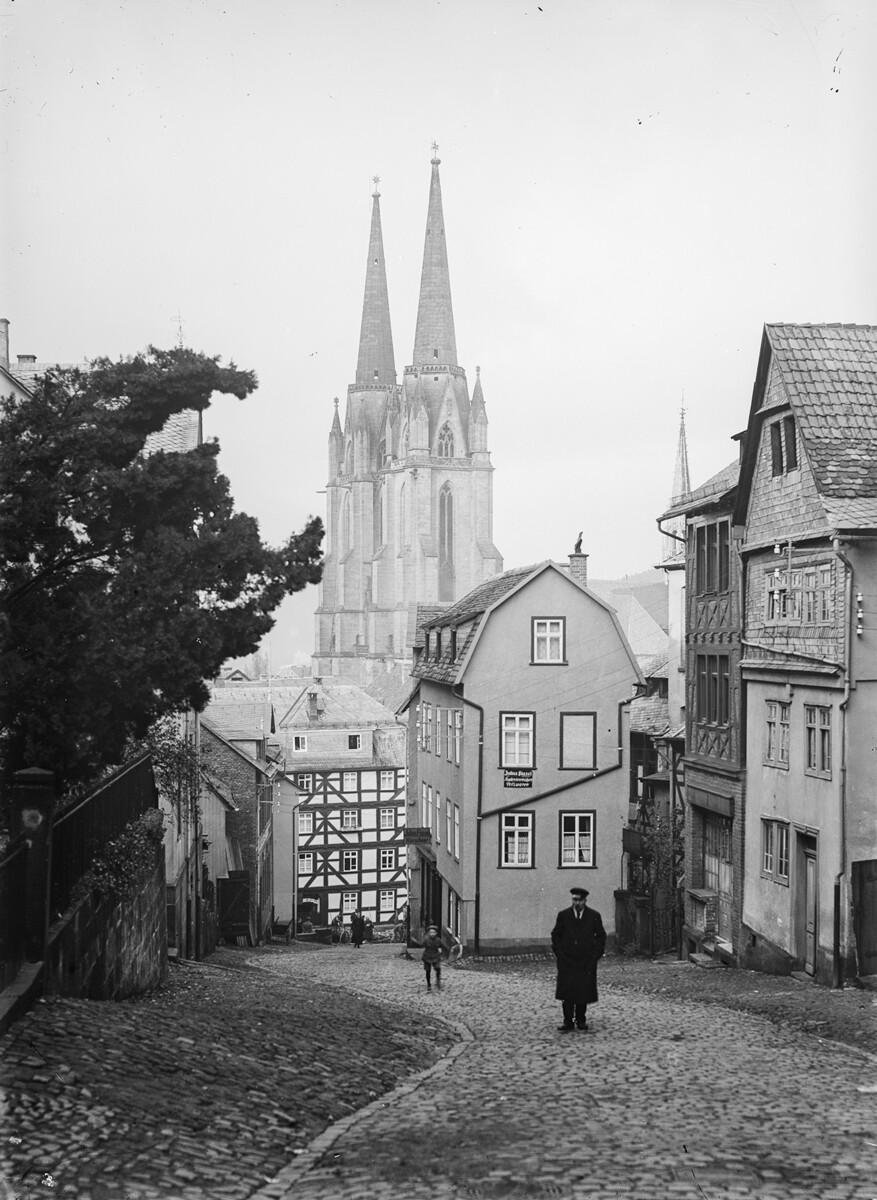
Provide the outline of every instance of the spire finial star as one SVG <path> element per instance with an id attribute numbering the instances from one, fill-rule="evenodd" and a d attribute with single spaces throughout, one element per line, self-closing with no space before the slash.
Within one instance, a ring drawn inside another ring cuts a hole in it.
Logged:
<path id="1" fill-rule="evenodd" d="M 380 177 L 376 175 L 372 177 L 375 190 L 374 189 L 373 196 L 377 199 L 380 195 L 378 188 L 380 181 Z"/>
<path id="2" fill-rule="evenodd" d="M 438 165 L 441 161 L 438 157 L 438 153 L 439 147 L 437 142 L 433 141 L 432 146 L 433 157 L 431 161 L 432 165 Z"/>
<path id="3" fill-rule="evenodd" d="M 339 406 L 339 398 L 335 396 L 334 401 L 334 406 L 336 410 L 336 412 Z"/>

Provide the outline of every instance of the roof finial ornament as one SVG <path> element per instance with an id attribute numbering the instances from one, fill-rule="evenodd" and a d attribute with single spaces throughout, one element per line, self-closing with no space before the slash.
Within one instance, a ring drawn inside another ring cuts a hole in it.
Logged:
<path id="1" fill-rule="evenodd" d="M 334 401 L 334 406 L 337 412 L 339 405 L 339 398 L 335 396 Z"/>
<path id="2" fill-rule="evenodd" d="M 438 153 L 439 147 L 437 142 L 433 141 L 432 146 L 433 157 L 431 161 L 431 165 L 439 165 L 441 160 L 438 157 Z"/>
<path id="3" fill-rule="evenodd" d="M 380 182 L 380 177 L 376 175 L 373 178 L 373 182 L 375 189 L 373 193 L 373 198 L 380 198 L 380 193 L 378 189 L 378 186 Z"/>
<path id="4" fill-rule="evenodd" d="M 480 370 L 481 370 L 480 366 L 476 366 L 476 376 L 480 378 Z"/>

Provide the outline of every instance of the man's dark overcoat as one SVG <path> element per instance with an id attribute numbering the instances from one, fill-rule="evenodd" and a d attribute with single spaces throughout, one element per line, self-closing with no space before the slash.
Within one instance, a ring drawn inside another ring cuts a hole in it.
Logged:
<path id="1" fill-rule="evenodd" d="M 606 937 L 600 914 L 594 910 L 585 907 L 580 917 L 576 917 L 574 909 L 570 907 L 559 912 L 551 936 L 552 946 L 557 962 L 557 979 L 555 999 L 582 1005 L 596 1003 L 598 999 L 596 974 L 597 960 L 604 955 Z"/>

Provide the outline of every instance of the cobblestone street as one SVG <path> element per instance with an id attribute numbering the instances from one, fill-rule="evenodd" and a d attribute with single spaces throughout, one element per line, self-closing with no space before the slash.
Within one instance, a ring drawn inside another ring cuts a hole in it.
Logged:
<path id="1" fill-rule="evenodd" d="M 601 968 L 601 1002 L 590 1011 L 592 1032 L 560 1035 L 550 963 L 537 961 L 446 970 L 444 990 L 427 994 L 420 964 L 400 957 L 397 946 L 221 952 L 208 964 L 175 968 L 170 988 L 135 1002 L 111 1006 L 68 1001 L 41 1004 L 3 1038 L 5 1200 L 64 1195 L 84 1200 L 265 1200 L 453 1197 L 688 1198 L 757 1197 L 762 1200 L 869 1200 L 877 1195 L 877 1058 L 856 1047 L 873 1047 L 875 1015 L 872 992 L 833 993 L 788 979 L 607 958 Z M 818 1036 L 826 1028 L 852 1046 Z"/>

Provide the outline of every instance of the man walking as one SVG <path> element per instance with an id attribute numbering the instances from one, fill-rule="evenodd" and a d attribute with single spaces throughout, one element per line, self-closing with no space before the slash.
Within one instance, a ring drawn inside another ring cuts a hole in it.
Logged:
<path id="1" fill-rule="evenodd" d="M 551 935 L 552 947 L 557 963 L 557 978 L 555 998 L 562 1002 L 563 1024 L 558 1028 L 563 1032 L 587 1029 L 586 1013 L 588 1005 L 598 1001 L 596 976 L 597 962 L 604 954 L 606 937 L 600 914 L 586 905 L 588 890 L 575 886 L 571 890 L 572 906 L 559 912 Z"/>

